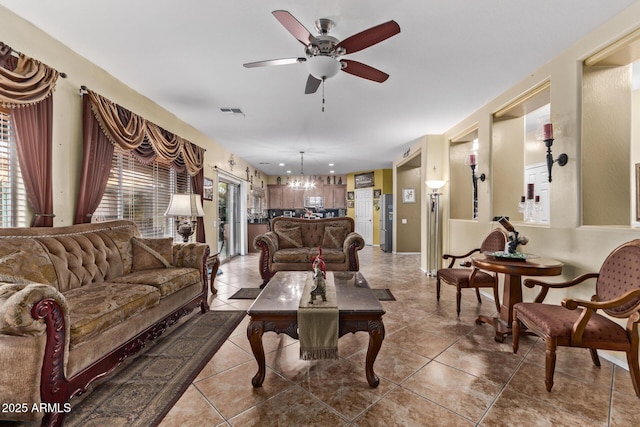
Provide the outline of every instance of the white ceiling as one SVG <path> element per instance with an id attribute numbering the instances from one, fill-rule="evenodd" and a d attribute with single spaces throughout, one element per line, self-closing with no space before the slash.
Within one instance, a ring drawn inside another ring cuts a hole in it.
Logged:
<path id="1" fill-rule="evenodd" d="M 286 167 L 299 174 L 300 151 L 304 151 L 304 173 L 311 175 L 326 175 L 331 168 L 338 174 L 390 167 L 414 141 L 424 135 L 442 133 L 635 1 L 631 0 L 357 0 L 342 1 L 156 0 L 0 0 L 1 4 L 37 26 L 139 92 L 154 101 L 269 175 L 281 175 Z M 393 18 L 401 27 L 401 33 L 368 49 L 346 56 L 391 74 L 386 83 L 375 83 L 342 72 L 325 82 L 326 108 L 322 113 L 322 87 L 313 95 L 303 94 L 308 72 L 305 64 L 247 69 L 242 63 L 271 59 L 304 56 L 303 46 L 271 15 L 272 10 L 286 9 L 313 33 L 316 18 L 329 17 L 337 23 L 331 34 L 340 40 Z M 245 115 L 231 116 L 219 112 L 221 107 L 241 108 Z"/>

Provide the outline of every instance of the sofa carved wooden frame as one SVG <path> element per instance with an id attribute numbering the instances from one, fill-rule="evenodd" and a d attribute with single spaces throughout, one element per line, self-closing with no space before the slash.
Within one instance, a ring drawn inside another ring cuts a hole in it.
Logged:
<path id="1" fill-rule="evenodd" d="M 148 342 L 159 337 L 182 317 L 190 313 L 198 306 L 203 314 L 209 310 L 207 299 L 208 292 L 207 268 L 202 268 L 202 291 L 192 299 L 128 341 L 115 349 L 71 378 L 65 378 L 64 371 L 65 326 L 63 313 L 59 304 L 52 299 L 46 299 L 36 302 L 31 310 L 31 314 L 34 319 L 43 319 L 46 325 L 46 340 L 44 357 L 41 374 L 41 385 L 40 389 L 41 401 L 60 408 L 61 412 L 46 412 L 41 422 L 41 426 L 62 426 L 64 417 L 63 405 L 71 399 L 84 393 L 93 382 L 112 373 L 125 359 L 143 349 Z M 219 259 L 216 255 L 213 263 L 209 262 L 212 277 L 215 277 L 220 264 Z M 210 249 L 206 249 L 202 261 L 204 267 L 210 254 Z"/>

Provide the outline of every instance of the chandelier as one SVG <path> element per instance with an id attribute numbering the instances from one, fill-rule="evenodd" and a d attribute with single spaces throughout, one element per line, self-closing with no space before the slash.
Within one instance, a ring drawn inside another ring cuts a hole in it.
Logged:
<path id="1" fill-rule="evenodd" d="M 304 151 L 300 152 L 301 157 L 301 161 L 300 176 L 299 177 L 289 181 L 288 185 L 295 190 L 301 190 L 310 189 L 315 187 L 315 183 L 308 179 L 305 179 L 304 175 L 303 162 Z"/>

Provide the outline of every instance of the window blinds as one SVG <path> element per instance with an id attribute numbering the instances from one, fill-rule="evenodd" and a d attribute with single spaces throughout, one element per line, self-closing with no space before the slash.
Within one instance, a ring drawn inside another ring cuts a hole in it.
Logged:
<path id="1" fill-rule="evenodd" d="M 176 237 L 174 218 L 163 216 L 173 193 L 189 193 L 191 188 L 189 176 L 186 172 L 178 173 L 167 164 L 155 161 L 147 165 L 141 163 L 129 152 L 116 148 L 112 161 L 112 167 L 106 189 L 101 202 L 92 218 L 92 222 L 99 222 L 118 219 L 125 219 L 135 221 L 143 237 L 158 237 L 171 236 Z"/>
<path id="2" fill-rule="evenodd" d="M 13 227 L 27 227 L 26 214 L 26 195 L 21 174 L 14 139 L 13 141 L 9 115 L 0 111 L 0 227 L 4 228 Z"/>

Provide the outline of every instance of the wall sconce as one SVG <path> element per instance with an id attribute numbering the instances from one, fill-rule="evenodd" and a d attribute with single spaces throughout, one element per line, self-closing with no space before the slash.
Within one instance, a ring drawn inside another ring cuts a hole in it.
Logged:
<path id="1" fill-rule="evenodd" d="M 552 147 L 554 139 L 553 136 L 553 127 L 552 123 L 545 123 L 542 127 L 543 131 L 543 135 L 542 137 L 545 143 L 547 149 L 546 160 L 548 172 L 548 182 L 552 182 L 552 167 L 555 162 L 557 162 L 559 166 L 565 166 L 568 161 L 568 154 L 563 153 L 556 159 L 553 158 L 551 147 Z"/>
<path id="2" fill-rule="evenodd" d="M 475 153 L 471 153 L 468 159 L 469 165 L 471 169 L 473 190 L 473 219 L 477 219 L 478 213 L 478 180 L 484 182 L 486 179 L 486 175 L 482 172 L 479 176 L 476 172 L 477 162 L 477 156 Z"/>
<path id="3" fill-rule="evenodd" d="M 177 232 L 183 237 L 183 242 L 187 243 L 190 237 L 195 231 L 197 220 L 193 219 L 195 217 L 203 217 L 204 213 L 199 194 L 173 194 L 168 207 L 164 214 L 166 216 L 176 216 L 175 220 Z M 181 223 L 180 218 L 181 216 L 187 220 Z M 189 219 L 191 219 L 191 223 L 189 223 Z"/>

